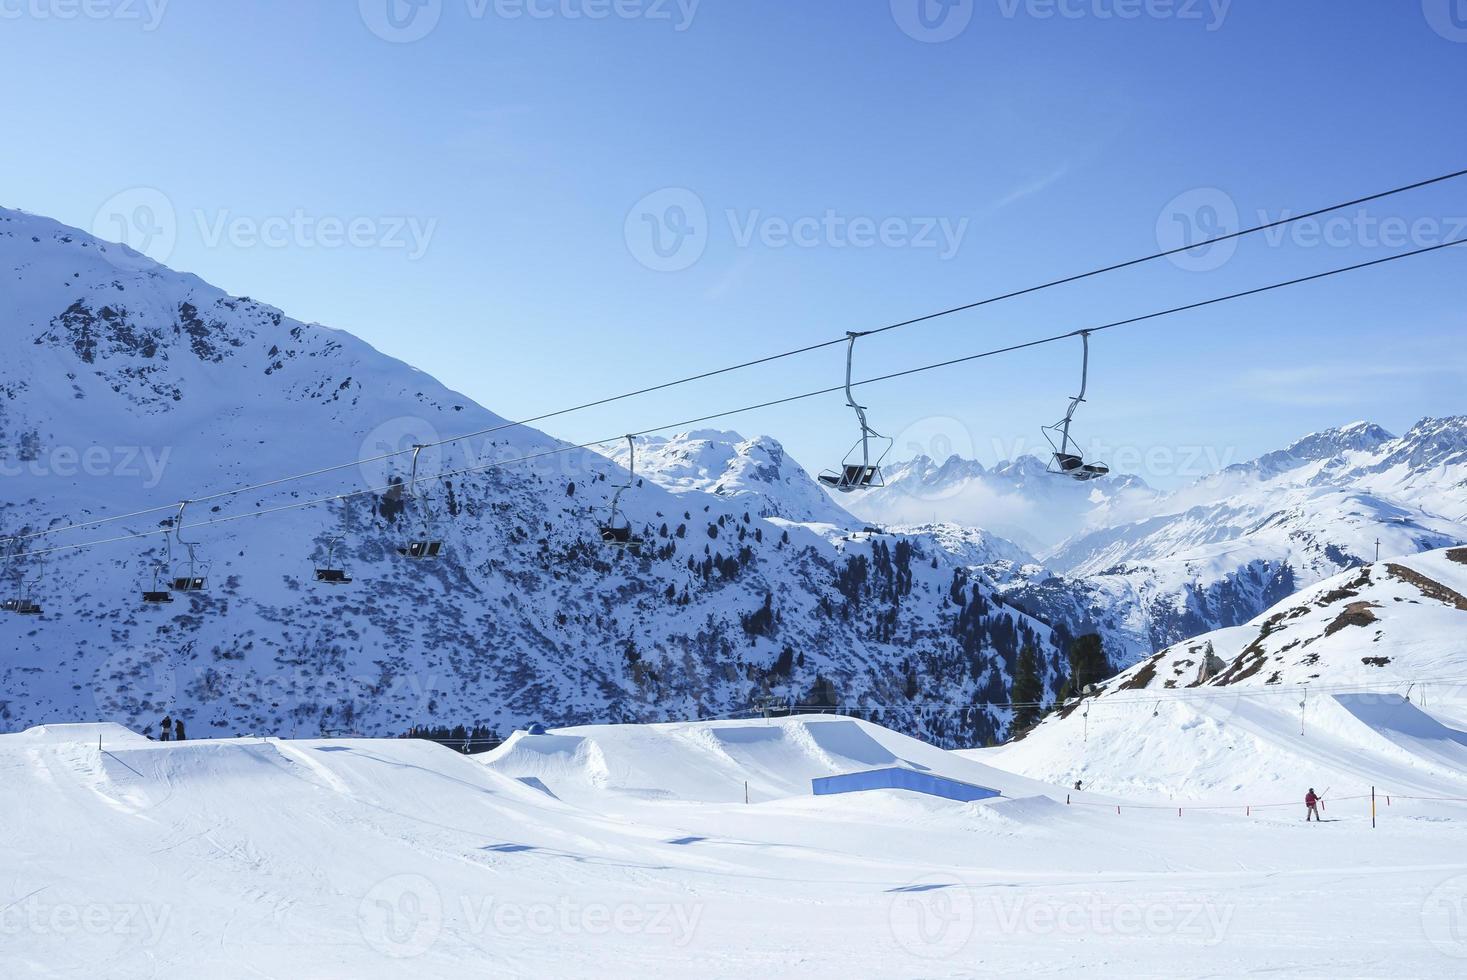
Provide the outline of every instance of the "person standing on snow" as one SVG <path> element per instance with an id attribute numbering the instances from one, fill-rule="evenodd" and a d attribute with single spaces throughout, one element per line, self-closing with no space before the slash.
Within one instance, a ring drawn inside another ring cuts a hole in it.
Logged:
<path id="1" fill-rule="evenodd" d="M 174 721 L 175 736 L 175 740 L 180 742 L 185 740 L 185 729 L 184 722 L 181 718 Z"/>
<path id="2" fill-rule="evenodd" d="M 160 741 L 169 741 L 172 733 L 172 721 L 170 716 L 165 715 L 160 726 Z"/>
<path id="3" fill-rule="evenodd" d="M 1322 800 L 1316 794 L 1313 788 L 1310 788 L 1305 798 L 1307 810 L 1306 815 L 1306 823 L 1312 819 L 1322 823 L 1322 818 L 1319 812 L 1318 808 Z"/>

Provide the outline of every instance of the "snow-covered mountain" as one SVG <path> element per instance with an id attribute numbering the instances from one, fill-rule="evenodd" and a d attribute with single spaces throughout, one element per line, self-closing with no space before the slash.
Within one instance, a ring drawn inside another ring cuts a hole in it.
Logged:
<path id="1" fill-rule="evenodd" d="M 1076 779 L 1095 792 L 1205 799 L 1210 795 L 1250 791 L 1256 804 L 1274 793 L 1297 799 L 1305 785 L 1333 786 L 1337 795 L 1390 786 L 1397 793 L 1460 797 L 1467 789 L 1467 703 L 1462 696 L 1467 650 L 1459 640 L 1467 629 L 1467 548 L 1457 547 L 1356 567 L 1291 596 L 1244 624 L 1207 633 L 1165 649 L 1098 686 L 1094 695 L 1066 703 L 1022 740 L 979 757 L 1032 777 L 1069 783 Z"/>
<path id="2" fill-rule="evenodd" d="M 831 500 L 804 468 L 790 458 L 780 443 L 767 435 L 748 439 L 735 432 L 696 429 L 667 438 L 651 437 L 637 440 L 636 471 L 676 494 L 692 491 L 710 493 L 740 503 L 759 517 L 777 517 L 804 523 L 828 523 L 843 527 L 855 527 L 860 523 Z M 623 467 L 629 463 L 630 448 L 623 443 L 608 447 L 607 454 Z"/>
<path id="3" fill-rule="evenodd" d="M 859 496 L 846 507 L 862 519 L 888 524 L 951 523 L 987 529 L 1038 555 L 1071 537 L 1140 513 L 1160 495 L 1137 476 L 1118 474 L 1105 480 L 1082 482 L 1061 478 L 1047 471 L 1046 462 L 1032 455 L 1022 455 L 987 468 L 978 462 L 955 455 L 940 463 L 924 455 L 883 468 L 886 487 Z"/>
<path id="4" fill-rule="evenodd" d="M 1467 418 L 1424 419 L 1399 438 L 1374 425 L 1359 423 L 1305 437 L 1284 450 L 1229 468 L 1155 501 L 1151 517 L 1078 535 L 1044 555 L 1044 568 L 1012 582 L 1005 595 L 1051 622 L 1063 621 L 1080 630 L 1088 610 L 1095 610 L 1097 626 L 1135 656 L 1211 629 L 1243 623 L 1295 591 L 1377 557 L 1392 559 L 1467 541 Z"/>
<path id="5" fill-rule="evenodd" d="M 347 333 L 299 321 L 43 217 L 0 210 L 0 431 L 0 535 L 45 533 L 21 543 L 30 552 L 95 541 L 98 545 L 9 563 L 0 586 L 7 598 L 27 587 L 45 611 L 39 618 L 0 613 L 0 726 L 14 730 L 36 723 L 103 718 L 146 729 L 168 712 L 199 733 L 352 731 L 391 735 L 414 725 L 643 720 L 729 714 L 765 692 L 805 702 L 879 705 L 883 722 L 949 744 L 989 738 L 1003 719 L 982 704 L 1006 701 L 1010 666 L 1020 643 L 1039 645 L 1052 686 L 1060 658 L 1045 624 L 995 602 L 986 583 L 929 540 L 765 517 L 764 472 L 782 507 L 809 487 L 770 442 L 739 443 L 743 477 L 673 494 L 649 479 L 623 496 L 623 509 L 647 544 L 640 556 L 606 549 L 597 530 L 624 470 L 604 457 L 503 419 Z M 209 588 L 158 607 L 140 602 L 157 565 L 209 577 Z M 424 529 L 445 543 L 442 559 L 414 563 L 397 552 Z M 223 497 L 215 492 L 370 457 L 377 461 Z M 181 542 L 165 546 L 173 502 L 191 497 L 181 540 L 197 544 L 193 567 Z M 422 452 L 418 494 L 406 487 L 411 448 L 467 432 L 484 434 Z M 333 557 L 354 581 L 337 588 L 315 582 L 314 570 L 339 538 Z M 935 697 L 966 706 L 963 712 L 922 712 L 916 705 Z M 71 531 L 64 526 L 118 516 L 125 519 Z M 782 509 L 808 519 L 820 510 Z"/>
<path id="6" fill-rule="evenodd" d="M 1423 420 L 1399 439 L 1368 422 L 1306 436 L 1285 450 L 1229 467 L 1156 501 L 1146 519 L 1098 530 L 1070 539 L 1044 556 L 1050 565 L 1069 574 L 1095 574 L 1121 563 L 1184 559 L 1193 563 L 1229 550 L 1238 539 L 1270 540 L 1272 552 L 1298 554 L 1291 564 L 1300 569 L 1312 563 L 1334 570 L 1373 557 L 1375 536 L 1380 535 L 1383 555 L 1405 554 L 1442 546 L 1462 530 L 1467 510 L 1467 418 Z"/>

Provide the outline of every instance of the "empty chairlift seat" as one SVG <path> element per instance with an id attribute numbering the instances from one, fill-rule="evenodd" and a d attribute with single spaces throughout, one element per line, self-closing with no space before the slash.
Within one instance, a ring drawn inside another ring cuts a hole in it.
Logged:
<path id="1" fill-rule="evenodd" d="M 1043 426 L 1041 430 L 1053 449 L 1053 456 L 1049 466 L 1049 472 L 1086 482 L 1109 474 L 1109 468 L 1105 463 L 1085 461 L 1071 432 L 1073 418 L 1079 405 L 1084 402 L 1088 384 L 1089 331 L 1080 331 L 1083 344 L 1082 378 L 1079 394 L 1073 397 L 1063 418 L 1051 426 Z"/>
<path id="2" fill-rule="evenodd" d="M 839 491 L 846 491 L 884 487 L 880 467 L 873 465 L 848 464 L 843 466 L 840 473 L 822 472 L 818 478 L 821 483 Z"/>
<path id="3" fill-rule="evenodd" d="M 425 540 L 411 541 L 407 546 L 399 549 L 399 553 L 405 557 L 415 560 L 434 559 L 440 556 L 442 545 L 442 541 Z"/>
<path id="4" fill-rule="evenodd" d="M 342 540 L 341 535 L 330 539 L 327 544 L 324 560 L 314 564 L 314 577 L 317 582 L 330 585 L 342 585 L 352 583 L 352 578 L 343 565 L 337 558 L 337 552 Z"/>
<path id="5" fill-rule="evenodd" d="M 39 604 L 28 598 L 16 598 L 5 600 L 1 607 L 5 611 L 23 615 L 40 615 L 43 609 Z"/>
<path id="6" fill-rule="evenodd" d="M 629 450 L 627 483 L 618 485 L 612 497 L 606 522 L 599 525 L 600 538 L 604 545 L 638 555 L 644 542 L 640 537 L 634 535 L 630 518 L 621 511 L 620 504 L 623 494 L 634 487 L 636 483 L 635 472 L 635 438 L 629 434 L 626 438 Z"/>
<path id="7" fill-rule="evenodd" d="M 825 470 L 816 477 L 821 484 L 838 492 L 847 493 L 884 487 L 880 465 L 893 445 L 893 440 L 880 434 L 869 426 L 865 407 L 856 402 L 852 390 L 852 373 L 855 342 L 862 335 L 851 331 L 848 335 L 848 346 L 844 388 L 847 404 L 856 414 L 860 431 L 860 438 L 846 455 L 839 470 Z M 877 453 L 872 442 L 885 445 Z"/>

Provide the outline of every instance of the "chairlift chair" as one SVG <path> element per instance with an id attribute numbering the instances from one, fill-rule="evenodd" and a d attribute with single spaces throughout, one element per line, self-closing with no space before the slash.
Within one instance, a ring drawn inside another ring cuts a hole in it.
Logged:
<path id="1" fill-rule="evenodd" d="M 1088 383 L 1089 331 L 1080 331 L 1083 344 L 1082 381 L 1079 394 L 1072 398 L 1065 416 L 1053 425 L 1042 427 L 1042 432 L 1051 446 L 1053 455 L 1048 467 L 1050 473 L 1067 476 L 1080 481 L 1087 481 L 1106 476 L 1109 472 L 1109 466 L 1100 462 L 1085 462 L 1077 442 L 1071 437 L 1071 424 L 1078 406 L 1084 401 Z"/>
<path id="2" fill-rule="evenodd" d="M 170 590 L 173 583 L 172 569 L 172 546 L 173 536 L 170 529 L 164 535 L 164 558 L 152 564 L 152 581 L 151 588 L 144 588 L 141 592 L 141 600 L 146 605 L 158 605 L 170 603 L 174 600 Z"/>
<path id="3" fill-rule="evenodd" d="M 174 521 L 174 540 L 184 548 L 187 554 L 186 565 L 186 574 L 174 575 L 171 580 L 171 589 L 176 592 L 201 592 L 208 590 L 208 579 L 211 563 L 200 560 L 196 554 L 197 543 L 186 541 L 181 537 L 185 514 L 189 501 L 182 501 Z"/>
<path id="4" fill-rule="evenodd" d="M 0 604 L 1 610 L 21 615 L 36 616 L 42 613 L 42 607 L 35 599 L 35 581 L 40 580 L 44 572 L 44 556 L 38 564 L 38 570 L 33 580 L 23 570 L 15 595 Z"/>
<path id="5" fill-rule="evenodd" d="M 173 599 L 171 592 L 167 587 L 160 588 L 160 580 L 166 587 L 170 577 L 168 564 L 164 561 L 153 566 L 153 581 L 151 589 L 145 589 L 142 593 L 142 601 L 146 604 L 156 605 L 171 603 Z"/>
<path id="6" fill-rule="evenodd" d="M 823 470 L 816 479 L 823 485 L 841 493 L 885 487 L 880 465 L 892 448 L 893 440 L 880 434 L 868 425 L 865 407 L 857 403 L 852 393 L 852 373 L 855 342 L 862 334 L 848 331 L 848 352 L 845 379 L 845 391 L 847 403 L 857 416 L 861 434 L 859 439 L 847 454 L 839 470 Z M 885 448 L 872 460 L 872 439 L 886 442 Z"/>
<path id="7" fill-rule="evenodd" d="M 600 528 L 601 539 L 604 545 L 638 554 L 644 542 L 639 536 L 634 535 L 630 518 L 620 511 L 619 504 L 622 494 L 635 485 L 635 438 L 629 434 L 627 438 L 629 449 L 628 482 L 624 485 L 618 485 L 611 501 L 608 519 Z"/>
<path id="8" fill-rule="evenodd" d="M 14 559 L 15 548 L 19 546 L 16 539 L 10 537 L 7 541 L 4 554 L 5 580 L 9 578 L 9 567 Z M 18 596 L 0 600 L 0 611 L 7 612 L 17 612 L 19 604 Z"/>
<path id="9" fill-rule="evenodd" d="M 315 565 L 314 570 L 315 580 L 324 584 L 333 585 L 350 584 L 353 580 L 342 567 L 336 567 L 335 554 L 341 539 L 340 536 L 331 539 L 327 545 L 324 563 Z"/>
<path id="10" fill-rule="evenodd" d="M 3 610 L 21 615 L 40 615 L 43 611 L 41 606 L 32 598 L 28 590 L 21 595 L 7 600 L 3 604 Z"/>
<path id="11" fill-rule="evenodd" d="M 409 493 L 419 510 L 421 521 L 419 535 L 397 550 L 401 556 L 414 560 L 436 559 L 440 556 L 442 549 L 442 541 L 433 537 L 433 517 L 426 493 L 420 493 L 416 484 L 419 457 L 422 450 L 429 447 L 425 445 L 414 445 L 412 467 L 409 485 Z M 318 571 L 318 580 L 325 581 L 320 576 Z"/>

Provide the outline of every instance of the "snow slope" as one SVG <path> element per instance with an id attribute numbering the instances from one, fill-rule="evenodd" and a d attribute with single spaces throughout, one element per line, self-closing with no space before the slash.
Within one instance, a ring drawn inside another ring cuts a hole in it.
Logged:
<path id="1" fill-rule="evenodd" d="M 984 766 L 865 721 L 828 716 L 800 716 L 783 719 L 661 724 L 638 726 L 589 726 L 556 730 L 554 734 L 528 735 L 521 730 L 484 758 L 487 766 L 521 780 L 535 780 L 558 798 L 605 808 L 612 799 L 626 798 L 630 801 L 670 799 L 718 803 L 758 802 L 810 795 L 812 778 L 897 765 L 935 772 L 961 781 L 1003 788 L 1008 796 L 1043 794 L 1049 787 Z"/>
<path id="2" fill-rule="evenodd" d="M 1342 795 L 1368 794 L 1372 785 L 1396 794 L 1467 797 L 1467 648 L 1459 641 L 1467 627 L 1467 549 L 1458 547 L 1365 566 L 1331 578 L 1280 603 L 1245 625 L 1209 633 L 1170 647 L 1099 686 L 1098 694 L 1066 705 L 1019 742 L 973 754 L 978 759 L 1037 778 L 1069 784 L 1078 779 L 1091 790 L 1153 800 L 1249 795 L 1255 800 L 1298 795 L 1301 782 Z"/>
<path id="3" fill-rule="evenodd" d="M 1243 816 L 1064 805 L 1065 794 L 984 769 L 1011 796 L 968 805 L 892 790 L 818 798 L 796 791 L 809 770 L 861 761 L 879 752 L 967 772 L 977 765 L 866 724 L 834 717 L 753 724 L 586 728 L 518 739 L 486 763 L 423 741 L 234 739 L 159 745 L 115 730 L 64 727 L 0 736 L 0 818 L 8 832 L 0 858 L 0 973 L 6 976 L 213 977 L 745 976 L 755 973 L 825 977 L 1077 975 L 1112 977 L 1456 975 L 1467 952 L 1456 915 L 1467 888 L 1467 824 L 1446 803 L 1397 808 L 1375 833 L 1359 808 L 1330 813 L 1336 822 L 1306 828 L 1295 812 Z M 608 764 L 603 786 L 576 785 L 577 762 L 555 747 L 562 739 L 596 746 Z M 745 806 L 717 784 L 746 775 L 790 791 Z M 505 771 L 529 766 L 534 752 L 550 793 Z M 715 778 L 700 770 L 731 747 L 745 753 Z"/>

